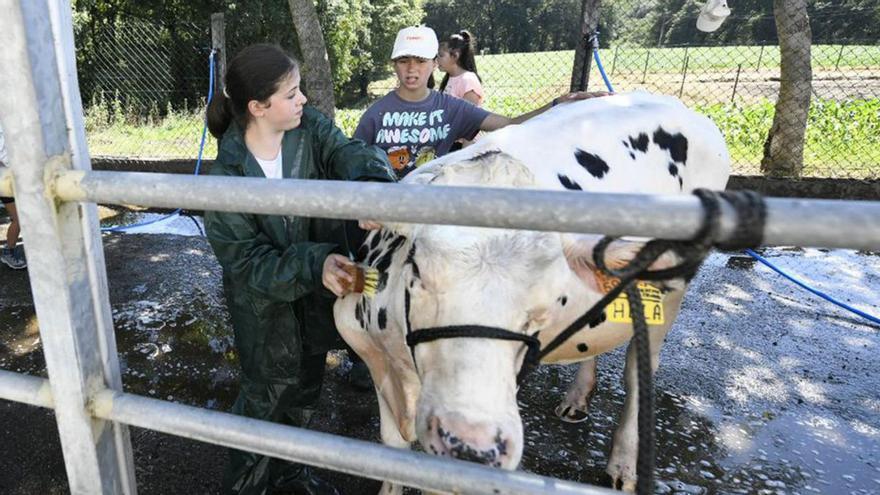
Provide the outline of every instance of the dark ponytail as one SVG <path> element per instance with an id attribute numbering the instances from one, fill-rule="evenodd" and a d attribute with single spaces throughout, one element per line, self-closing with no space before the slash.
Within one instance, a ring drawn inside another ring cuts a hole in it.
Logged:
<path id="1" fill-rule="evenodd" d="M 483 82 L 478 73 L 475 61 L 476 41 L 473 35 L 468 30 L 461 30 L 458 34 L 454 34 L 440 44 L 448 51 L 458 53 L 457 63 L 460 67 L 477 75 L 479 81 Z M 449 74 L 445 74 L 438 91 L 443 92 L 448 84 Z"/>
<path id="2" fill-rule="evenodd" d="M 254 44 L 243 49 L 230 61 L 224 79 L 224 89 L 214 96 L 207 110 L 208 129 L 215 138 L 220 139 L 234 120 L 243 131 L 249 122 L 248 103 L 253 100 L 265 102 L 277 91 L 280 85 L 291 73 L 299 71 L 298 62 L 278 46 L 270 44 Z"/>

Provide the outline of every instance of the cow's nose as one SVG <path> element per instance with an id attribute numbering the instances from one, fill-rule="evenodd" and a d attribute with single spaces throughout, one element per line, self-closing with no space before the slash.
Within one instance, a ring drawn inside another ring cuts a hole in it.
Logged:
<path id="1" fill-rule="evenodd" d="M 432 454 L 452 457 L 457 459 L 479 463 L 496 467 L 509 467 L 514 447 L 511 435 L 506 434 L 500 426 L 486 423 L 470 423 L 460 418 L 431 416 L 428 422 L 428 443 L 426 447 Z"/>

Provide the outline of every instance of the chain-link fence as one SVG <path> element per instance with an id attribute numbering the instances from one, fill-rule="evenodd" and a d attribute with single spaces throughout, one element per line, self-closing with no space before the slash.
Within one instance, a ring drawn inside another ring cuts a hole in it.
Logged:
<path id="1" fill-rule="evenodd" d="M 77 39 L 79 77 L 90 153 L 95 157 L 112 157 L 116 159 L 164 159 L 193 158 L 198 154 L 208 83 L 208 57 L 211 43 L 208 21 L 203 24 L 175 21 L 164 22 L 127 18 L 112 27 L 98 30 L 94 34 L 81 30 Z M 215 156 L 213 147 L 206 156 Z"/>
<path id="2" fill-rule="evenodd" d="M 735 10 L 726 22 L 733 30 L 743 25 L 772 34 L 757 41 L 738 43 L 736 33 L 723 36 L 698 32 L 695 25 L 699 4 L 670 16 L 648 15 L 633 2 L 618 2 L 602 10 L 600 29 L 607 28 L 601 39 L 600 59 L 616 91 L 644 90 L 677 96 L 690 106 L 712 117 L 726 137 L 737 174 L 866 179 L 880 179 L 880 44 L 877 39 L 810 39 L 809 25 L 823 22 L 823 11 L 811 12 L 808 23 L 803 11 L 786 14 L 777 27 L 774 15 L 745 16 Z M 95 40 L 94 61 L 80 67 L 90 146 L 93 155 L 135 158 L 196 158 L 207 79 L 208 18 L 198 25 L 177 24 L 175 34 L 163 25 L 134 20 Z M 512 116 L 537 108 L 569 89 L 574 50 L 530 53 L 482 54 L 476 60 L 485 91 L 485 109 Z M 337 123 L 350 135 L 366 106 L 337 111 Z M 394 89 L 396 83 L 389 61 L 387 78 L 371 83 L 370 94 L 376 98 Z M 589 90 L 605 89 L 595 62 L 589 77 Z M 228 45 L 239 45 L 233 28 L 247 20 L 227 19 Z M 775 122 L 780 93 L 787 96 Z M 767 140 L 774 125 L 773 140 Z M 212 147 L 205 156 L 214 157 Z"/>

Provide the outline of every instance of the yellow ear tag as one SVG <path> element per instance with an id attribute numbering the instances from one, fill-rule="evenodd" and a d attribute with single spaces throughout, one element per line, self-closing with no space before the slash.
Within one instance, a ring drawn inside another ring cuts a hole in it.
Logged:
<path id="1" fill-rule="evenodd" d="M 665 319 L 663 303 L 664 294 L 656 287 L 646 282 L 638 282 L 637 287 L 640 293 L 644 309 L 646 322 L 650 325 L 660 325 L 664 323 Z M 607 317 L 607 321 L 619 323 L 632 323 L 629 301 L 625 293 L 622 293 L 608 305 L 605 310 Z"/>

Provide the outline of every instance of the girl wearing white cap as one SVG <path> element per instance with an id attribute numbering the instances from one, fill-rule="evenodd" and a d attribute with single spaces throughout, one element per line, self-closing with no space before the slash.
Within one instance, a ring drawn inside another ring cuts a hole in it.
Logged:
<path id="1" fill-rule="evenodd" d="M 389 160 L 400 178 L 424 163 L 449 152 L 454 143 L 460 139 L 472 139 L 480 130 L 491 131 L 513 124 L 522 122 L 548 109 L 554 104 L 603 95 L 607 93 L 569 93 L 538 109 L 512 119 L 484 110 L 467 101 L 429 89 L 429 83 L 436 68 L 439 42 L 434 31 L 427 26 L 405 27 L 397 34 L 391 57 L 398 80 L 398 87 L 369 107 L 361 119 L 353 137 L 378 146 L 388 154 Z"/>

